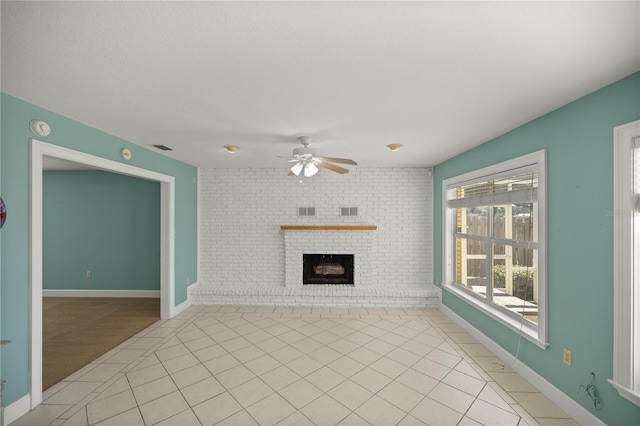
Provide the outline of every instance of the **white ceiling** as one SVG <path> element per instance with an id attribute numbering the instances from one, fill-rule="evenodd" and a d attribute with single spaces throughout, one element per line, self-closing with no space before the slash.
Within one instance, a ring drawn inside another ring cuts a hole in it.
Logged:
<path id="1" fill-rule="evenodd" d="M 145 147 L 162 143 L 175 149 L 166 155 L 199 167 L 287 167 L 276 155 L 288 155 L 298 146 L 297 135 L 310 135 L 319 155 L 353 158 L 363 167 L 430 167 L 630 74 L 640 69 L 639 2 L 616 2 L 94 2 L 1 2 L 1 53 L 2 91 Z M 240 151 L 234 155 L 224 152 L 223 144 L 239 145 Z M 394 154 L 384 146 L 396 142 L 406 146 Z M 57 141 L 56 128 L 46 140 Z"/>

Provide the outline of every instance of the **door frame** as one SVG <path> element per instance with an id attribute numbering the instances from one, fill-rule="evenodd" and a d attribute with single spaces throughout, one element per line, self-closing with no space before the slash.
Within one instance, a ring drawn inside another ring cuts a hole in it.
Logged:
<path id="1" fill-rule="evenodd" d="M 165 319 L 170 318 L 178 313 L 175 306 L 175 177 L 114 161 L 33 139 L 30 139 L 30 202 L 29 223 L 30 257 L 29 278 L 30 300 L 30 380 L 31 410 L 42 402 L 42 374 L 43 348 L 42 321 L 43 317 L 42 302 L 43 278 L 43 231 L 42 227 L 43 211 L 43 157 L 50 157 L 82 164 L 94 169 L 160 182 L 160 266 L 160 318 Z"/>

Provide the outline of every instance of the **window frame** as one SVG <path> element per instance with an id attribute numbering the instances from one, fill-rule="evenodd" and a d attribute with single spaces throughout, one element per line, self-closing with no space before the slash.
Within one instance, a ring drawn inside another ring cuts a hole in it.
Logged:
<path id="1" fill-rule="evenodd" d="M 548 346 L 547 319 L 547 253 L 546 236 L 547 232 L 546 219 L 546 149 L 535 152 L 443 180 L 442 185 L 443 242 L 443 289 L 467 302 L 505 326 L 518 333 L 544 350 Z M 538 324 L 533 323 L 497 304 L 476 294 L 472 291 L 455 283 L 455 238 L 456 231 L 455 208 L 448 207 L 447 198 L 448 190 L 457 187 L 479 181 L 493 179 L 506 176 L 511 172 L 526 167 L 533 167 L 537 169 L 538 175 L 538 192 L 537 196 L 538 212 L 537 238 L 538 242 Z"/>
<path id="2" fill-rule="evenodd" d="M 614 238 L 614 282 L 613 309 L 614 323 L 613 346 L 613 377 L 609 381 L 617 390 L 620 395 L 640 407 L 640 325 L 640 262 L 640 206 L 636 205 L 638 196 L 634 192 L 634 149 L 640 149 L 640 120 L 614 128 L 614 162 L 613 166 L 614 182 L 614 205 L 612 211 L 605 211 L 604 214 L 613 217 Z"/>

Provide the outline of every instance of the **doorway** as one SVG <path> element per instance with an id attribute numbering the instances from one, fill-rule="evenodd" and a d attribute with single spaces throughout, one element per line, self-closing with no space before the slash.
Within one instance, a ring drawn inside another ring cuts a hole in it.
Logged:
<path id="1" fill-rule="evenodd" d="M 161 218 L 160 245 L 160 317 L 164 319 L 175 315 L 174 266 L 175 178 L 171 176 L 147 170 L 36 140 L 30 139 L 30 266 L 30 357 L 31 385 L 30 392 L 32 409 L 42 402 L 42 345 L 43 341 L 42 324 L 42 269 L 42 225 L 43 161 L 45 157 L 73 162 L 96 169 L 149 180 L 160 182 L 160 214 Z"/>

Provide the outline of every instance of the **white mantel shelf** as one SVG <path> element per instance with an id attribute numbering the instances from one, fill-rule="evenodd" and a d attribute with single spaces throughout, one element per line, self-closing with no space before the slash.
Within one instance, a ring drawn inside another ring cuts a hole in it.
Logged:
<path id="1" fill-rule="evenodd" d="M 376 230 L 377 230 L 377 225 L 280 225 L 281 230 L 328 230 L 332 231 L 336 230 L 341 231 Z"/>

